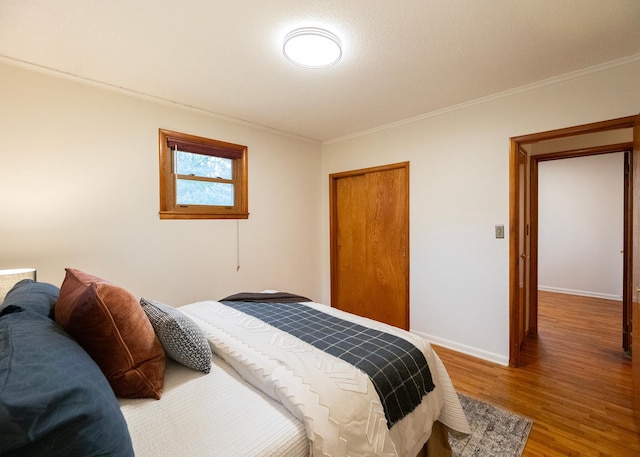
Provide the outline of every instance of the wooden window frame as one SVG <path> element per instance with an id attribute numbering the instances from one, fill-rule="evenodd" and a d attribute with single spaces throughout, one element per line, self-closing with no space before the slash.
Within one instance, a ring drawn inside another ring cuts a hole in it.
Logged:
<path id="1" fill-rule="evenodd" d="M 247 156 L 248 148 L 244 146 L 163 129 L 159 129 L 160 202 L 159 219 L 248 219 L 248 175 Z M 230 182 L 234 184 L 234 206 L 185 205 L 176 203 L 176 176 L 174 172 L 174 161 L 173 152 L 176 145 L 180 151 L 232 159 L 232 178 Z"/>

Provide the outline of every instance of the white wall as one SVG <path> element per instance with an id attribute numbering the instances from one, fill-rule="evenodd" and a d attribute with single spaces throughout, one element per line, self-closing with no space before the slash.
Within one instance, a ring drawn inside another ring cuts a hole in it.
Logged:
<path id="1" fill-rule="evenodd" d="M 540 289 L 617 300 L 622 300 L 622 269 L 623 229 L 624 153 L 612 154 L 539 162 L 539 254 L 538 281 Z"/>
<path id="2" fill-rule="evenodd" d="M 411 328 L 437 343 L 504 364 L 508 364 L 509 346 L 509 251 L 508 247 L 509 203 L 509 137 L 517 136 L 636 114 L 640 111 L 640 62 L 636 59 L 620 65 L 604 67 L 592 72 L 585 72 L 451 109 L 358 136 L 323 145 L 323 174 L 404 161 L 411 162 L 411 277 Z M 325 230 L 323 242 L 324 302 L 330 299 L 328 234 Z M 495 239 L 494 231 L 495 224 L 504 224 L 508 231 L 505 239 Z M 322 226 L 328 226 L 328 209 L 324 207 Z M 324 179 L 323 193 L 328 196 L 328 179 Z M 469 75 L 469 83 L 473 84 L 473 75 Z"/>
<path id="3" fill-rule="evenodd" d="M 129 289 L 136 296 L 147 296 L 175 305 L 206 299 L 218 299 L 230 293 L 268 288 L 287 290 L 321 300 L 320 206 L 324 201 L 320 182 L 321 156 L 320 145 L 171 105 L 144 100 L 0 63 L 0 268 L 37 267 L 39 280 L 61 284 L 66 266 L 82 269 Z M 241 269 L 237 271 L 237 221 L 216 220 L 186 221 L 159 219 L 158 128 L 175 130 L 248 146 L 250 219 L 239 221 Z"/>
<path id="4" fill-rule="evenodd" d="M 509 137 L 640 113 L 640 60 L 469 104 L 321 146 L 196 112 L 122 95 L 0 63 L 0 268 L 36 266 L 41 280 L 60 284 L 65 266 L 82 268 L 130 289 L 137 296 L 145 295 L 177 305 L 206 298 L 217 298 L 236 291 L 269 288 L 287 289 L 329 304 L 328 173 L 409 160 L 411 165 L 411 328 L 441 344 L 505 364 L 508 360 L 508 238 L 494 239 L 494 224 L 509 224 Z M 241 269 L 236 273 L 236 221 L 161 221 L 158 217 L 157 128 L 167 128 L 249 146 L 249 221 L 240 221 Z"/>

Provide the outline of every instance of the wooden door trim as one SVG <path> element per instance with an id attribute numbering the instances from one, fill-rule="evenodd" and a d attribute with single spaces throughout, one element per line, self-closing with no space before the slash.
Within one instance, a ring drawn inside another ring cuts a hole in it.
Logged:
<path id="1" fill-rule="evenodd" d="M 603 131 L 629 128 L 633 128 L 636 116 L 634 115 L 609 120 L 576 126 L 554 130 L 518 136 L 509 139 L 519 144 L 528 144 L 571 136 L 575 136 L 583 134 L 603 132 Z"/>
<path id="2" fill-rule="evenodd" d="M 510 213 L 509 236 L 510 241 L 509 246 L 509 314 L 510 318 L 509 327 L 509 366 L 518 366 L 520 357 L 520 339 L 518 326 L 521 318 L 518 305 L 519 287 L 519 257 L 520 253 L 519 232 L 520 217 L 519 206 L 519 189 L 520 181 L 519 177 L 520 157 L 520 143 L 512 138 L 510 142 L 509 167 L 510 171 L 509 194 L 509 207 Z"/>
<path id="3" fill-rule="evenodd" d="M 410 162 L 402 162 L 391 164 L 384 165 L 365 168 L 333 173 L 329 175 L 330 183 L 331 184 L 337 179 L 341 178 L 361 175 L 374 172 L 388 171 L 389 170 L 403 168 L 409 170 Z"/>
<path id="4" fill-rule="evenodd" d="M 578 149 L 557 152 L 544 154 L 540 154 L 533 156 L 536 161 L 545 161 L 559 159 L 571 158 L 619 152 L 627 152 L 633 148 L 633 142 L 624 142 L 616 144 L 582 148 Z"/>
<path id="5" fill-rule="evenodd" d="M 553 139 L 627 128 L 634 128 L 637 116 L 634 115 L 605 121 L 526 135 L 518 136 L 510 138 L 509 183 L 510 188 L 509 221 L 509 232 L 510 236 L 509 249 L 509 366 L 516 367 L 520 364 L 519 327 L 519 320 L 524 318 L 518 312 L 518 275 L 520 246 L 518 234 L 519 226 L 519 189 L 520 181 L 518 168 L 519 164 L 519 149 L 525 145 Z M 531 249 L 529 275 L 530 300 L 537 292 L 537 240 L 536 247 Z M 530 243 L 534 244 L 533 236 L 537 236 L 537 199 L 534 212 L 530 216 Z M 572 157 L 587 155 L 585 151 L 578 153 L 579 150 L 575 150 Z M 534 190 L 532 182 L 535 176 L 531 175 L 529 181 L 530 190 Z M 533 204 L 534 195 L 529 192 Z M 534 165 L 529 172 L 533 173 Z M 535 214 L 536 220 L 531 219 Z"/>
<path id="6" fill-rule="evenodd" d="M 531 335 L 537 335 L 538 331 L 538 236 L 539 232 L 538 221 L 539 210 L 538 167 L 539 161 L 532 157 L 530 162 L 529 191 L 530 204 L 529 227 L 530 234 L 529 241 L 529 276 L 528 284 L 529 290 L 529 331 Z"/>
<path id="7" fill-rule="evenodd" d="M 623 332 L 622 343 L 623 349 L 631 354 L 632 346 L 631 336 L 632 325 L 631 320 L 632 316 L 633 298 L 633 280 L 631 276 L 633 269 L 633 221 L 633 178 L 632 174 L 633 156 L 633 141 L 630 150 L 624 152 L 624 199 L 623 203 L 624 207 L 624 216 L 623 227 L 624 233 L 623 244 L 623 277 L 628 279 L 623 284 Z"/>
<path id="8" fill-rule="evenodd" d="M 640 349 L 640 330 L 637 325 L 634 332 L 634 322 L 640 322 L 640 279 L 640 236 L 637 236 L 640 224 L 640 114 L 635 116 L 633 128 L 633 146 L 631 155 L 629 175 L 631 191 L 630 200 L 631 212 L 630 216 L 631 222 L 631 259 L 629 259 L 630 276 L 631 314 L 631 337 L 632 371 L 633 406 L 637 424 L 640 428 L 640 359 L 639 355 Z"/>
<path id="9" fill-rule="evenodd" d="M 405 197 L 405 207 L 407 208 L 405 234 L 407 242 L 407 251 L 405 257 L 407 275 L 406 280 L 407 302 L 406 301 L 407 318 L 406 316 L 407 329 L 410 328 L 410 225 L 410 201 L 409 197 L 410 185 L 410 161 L 402 162 L 347 171 L 333 173 L 329 175 L 329 200 L 330 206 L 329 210 L 330 238 L 330 294 L 332 307 L 337 300 L 336 295 L 338 291 L 336 287 L 338 270 L 337 261 L 337 221 L 336 186 L 339 179 L 367 174 L 377 172 L 382 172 L 397 169 L 405 169 L 406 180 Z"/>

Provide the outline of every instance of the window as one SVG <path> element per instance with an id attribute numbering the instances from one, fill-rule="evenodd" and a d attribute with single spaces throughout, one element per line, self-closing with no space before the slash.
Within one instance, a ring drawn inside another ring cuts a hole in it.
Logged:
<path id="1" fill-rule="evenodd" d="M 247 147 L 230 143 L 159 129 L 160 168 L 160 219 L 248 219 L 248 210 Z"/>

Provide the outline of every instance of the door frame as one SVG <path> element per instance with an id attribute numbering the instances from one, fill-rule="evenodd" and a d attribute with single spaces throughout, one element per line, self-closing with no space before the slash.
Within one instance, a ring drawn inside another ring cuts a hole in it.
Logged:
<path id="1" fill-rule="evenodd" d="M 531 163 L 528 182 L 526 183 L 531 201 L 529 208 L 529 268 L 525 270 L 528 275 L 528 291 L 525 295 L 529 301 L 523 308 L 529 312 L 519 313 L 519 271 L 520 253 L 524 252 L 518 236 L 521 225 L 526 223 L 527 215 L 521 221 L 520 214 L 520 197 L 519 150 L 525 145 L 549 140 L 626 128 L 634 128 L 638 116 L 634 115 L 605 121 L 510 138 L 510 223 L 509 232 L 510 236 L 509 247 L 509 366 L 516 367 L 520 365 L 521 336 L 520 330 L 521 323 L 529 317 L 529 331 L 537 333 L 537 269 L 538 265 L 537 234 L 537 165 L 541 158 L 548 160 L 570 157 L 578 157 L 597 153 L 614 152 L 615 147 L 619 146 L 629 151 L 629 142 L 622 145 L 610 145 L 597 152 L 597 148 L 589 148 L 571 151 L 565 153 L 530 156 Z M 623 291 L 631 286 L 631 268 L 626 268 L 624 284 L 628 284 Z M 640 228 L 629 218 L 630 229 L 624 232 L 630 234 L 636 233 Z M 625 261 L 625 266 L 632 267 L 634 259 L 631 254 Z M 629 181 L 633 183 L 633 175 Z M 629 246 L 632 240 L 628 240 Z"/>

